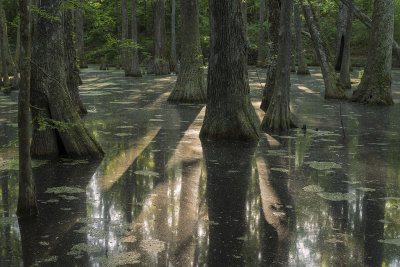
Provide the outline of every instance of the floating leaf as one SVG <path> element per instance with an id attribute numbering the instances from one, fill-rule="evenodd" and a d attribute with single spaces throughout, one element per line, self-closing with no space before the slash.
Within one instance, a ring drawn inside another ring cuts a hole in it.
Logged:
<path id="1" fill-rule="evenodd" d="M 355 195 L 348 193 L 344 193 L 336 192 L 332 193 L 328 192 L 319 192 L 318 195 L 322 198 L 331 201 L 344 201 L 353 200 L 357 197 Z"/>

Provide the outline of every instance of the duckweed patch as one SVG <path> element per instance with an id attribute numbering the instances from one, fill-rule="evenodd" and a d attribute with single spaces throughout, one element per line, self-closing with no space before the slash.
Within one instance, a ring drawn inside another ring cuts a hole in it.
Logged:
<path id="1" fill-rule="evenodd" d="M 98 229 L 94 227 L 88 226 L 84 226 L 78 230 L 74 230 L 74 232 L 78 233 L 87 234 L 94 237 L 101 239 L 103 239 L 107 237 L 108 232 L 103 230 Z"/>
<path id="2" fill-rule="evenodd" d="M 338 169 L 342 168 L 341 165 L 334 162 L 321 162 L 314 161 L 310 162 L 305 162 L 312 168 L 318 170 L 323 170 Z"/>
<path id="3" fill-rule="evenodd" d="M 360 187 L 356 189 L 359 190 L 363 192 L 372 192 L 376 191 L 376 189 L 363 187 Z"/>
<path id="4" fill-rule="evenodd" d="M 323 188 L 317 185 L 310 185 L 305 187 L 304 186 L 303 191 L 311 193 L 316 193 L 323 192 L 324 190 Z"/>
<path id="5" fill-rule="evenodd" d="M 141 244 L 140 245 L 141 249 L 150 254 L 156 254 L 161 252 L 165 250 L 165 243 L 162 241 L 155 239 L 150 239 L 146 240 L 142 240 Z"/>
<path id="6" fill-rule="evenodd" d="M 135 236 L 131 235 L 129 236 L 128 236 L 122 239 L 122 243 L 135 243 L 137 240 Z"/>
<path id="7" fill-rule="evenodd" d="M 48 188 L 45 193 L 62 194 L 76 194 L 85 192 L 86 191 L 82 189 L 77 187 L 72 187 L 62 186 L 60 187 L 56 187 Z"/>
<path id="8" fill-rule="evenodd" d="M 75 245 L 74 245 L 68 253 L 67 251 L 67 255 L 72 256 L 78 259 L 82 257 L 84 252 L 89 253 L 97 253 L 101 252 L 101 250 L 98 246 L 90 245 L 89 245 L 85 243 L 79 243 Z"/>
<path id="9" fill-rule="evenodd" d="M 357 197 L 353 194 L 348 193 L 332 192 L 319 192 L 318 195 L 319 196 L 324 199 L 326 200 L 333 201 L 346 201 L 353 200 Z"/>
<path id="10" fill-rule="evenodd" d="M 136 252 L 132 251 L 128 252 L 124 252 L 113 254 L 107 259 L 105 261 L 105 266 L 110 266 L 110 267 L 134 264 L 138 264 L 140 263 L 139 258 L 140 260 L 140 254 Z"/>

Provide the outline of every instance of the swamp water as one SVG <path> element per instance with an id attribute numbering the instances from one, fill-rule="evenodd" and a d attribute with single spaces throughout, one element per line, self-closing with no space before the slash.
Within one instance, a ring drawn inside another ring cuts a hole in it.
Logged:
<path id="1" fill-rule="evenodd" d="M 165 102 L 177 79 L 174 75 L 157 77 L 125 78 L 121 71 L 100 71 L 90 68 L 82 71 L 81 95 L 89 111 L 85 121 L 105 150 L 107 156 L 100 162 L 67 159 L 34 162 L 34 175 L 38 196 L 39 216 L 30 220 L 18 221 L 15 214 L 18 192 L 17 151 L 15 147 L 17 114 L 16 91 L 10 96 L 0 96 L 0 256 L 0 266 L 116 266 L 120 265 L 153 266 L 400 266 L 400 70 L 393 71 L 393 94 L 396 104 L 390 107 L 371 107 L 347 102 L 324 101 L 322 75 L 314 68 L 311 76 L 292 75 L 292 110 L 300 126 L 307 124 L 307 131 L 297 129 L 284 136 L 269 136 L 264 133 L 258 144 L 221 144 L 199 141 L 198 136 L 204 114 L 204 107 L 199 105 L 171 105 Z M 261 96 L 260 79 L 264 82 L 265 70 L 250 68 L 249 76 L 254 106 L 258 107 Z"/>

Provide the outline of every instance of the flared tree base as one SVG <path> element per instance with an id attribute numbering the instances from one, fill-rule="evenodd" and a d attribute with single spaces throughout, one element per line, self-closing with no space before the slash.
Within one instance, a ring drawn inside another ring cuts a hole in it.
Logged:
<path id="1" fill-rule="evenodd" d="M 226 140 L 249 141 L 254 141 L 258 140 L 260 135 L 259 130 L 259 121 L 254 109 L 249 102 L 248 106 L 244 105 L 233 111 L 226 109 L 217 109 L 207 106 L 206 114 L 200 134 L 200 138 L 204 140 L 206 139 L 211 140 Z"/>

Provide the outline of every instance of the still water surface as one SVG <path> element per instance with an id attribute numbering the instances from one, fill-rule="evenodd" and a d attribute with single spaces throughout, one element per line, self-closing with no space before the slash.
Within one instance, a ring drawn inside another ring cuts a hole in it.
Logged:
<path id="1" fill-rule="evenodd" d="M 166 101 L 176 79 L 174 75 L 158 77 L 125 78 L 120 71 L 98 71 L 92 67 L 82 72 L 81 95 L 90 112 L 84 119 L 107 153 L 101 162 L 65 159 L 54 161 L 36 161 L 34 170 L 40 215 L 32 220 L 18 221 L 15 214 L 18 188 L 17 151 L 13 142 L 16 138 L 16 92 L 9 96 L 0 96 L 0 170 L 0 266 L 113 266 L 128 264 L 140 266 L 400 266 L 400 70 L 393 71 L 393 93 L 396 104 L 390 107 L 373 107 L 338 101 L 324 101 L 322 92 L 323 82 L 320 72 L 313 68 L 311 76 L 292 75 L 292 110 L 300 127 L 306 123 L 307 130 L 296 129 L 284 136 L 263 134 L 258 144 L 201 142 L 198 138 L 205 110 L 202 105 L 170 105 Z M 249 75 L 254 106 L 259 107 L 261 96 L 260 80 L 265 81 L 265 70 L 250 68 Z"/>

